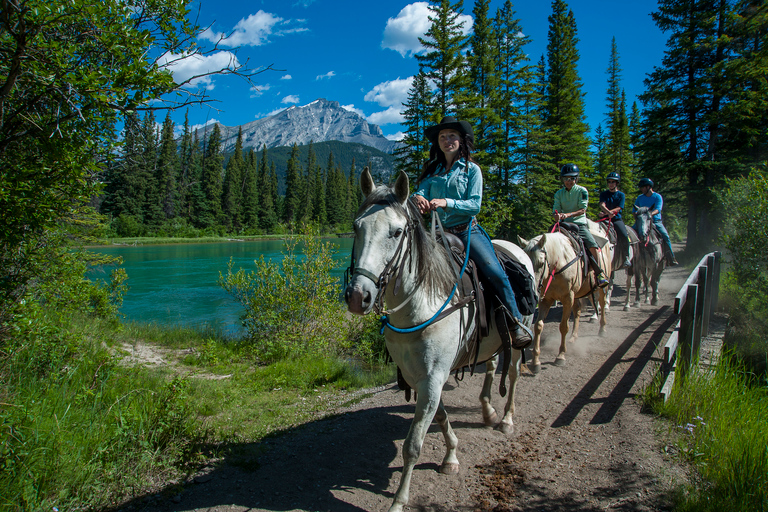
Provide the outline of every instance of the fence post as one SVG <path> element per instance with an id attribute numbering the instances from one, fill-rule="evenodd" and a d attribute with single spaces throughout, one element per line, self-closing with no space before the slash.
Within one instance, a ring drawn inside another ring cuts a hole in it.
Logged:
<path id="1" fill-rule="evenodd" d="M 712 304 L 714 283 L 714 271 L 715 259 L 714 254 L 710 254 L 707 258 L 706 267 L 707 271 L 706 276 L 706 291 L 702 313 L 702 336 L 707 336 L 709 333 L 709 326 L 711 315 L 713 312 L 713 308 Z"/>
<path id="2" fill-rule="evenodd" d="M 685 302 L 681 308 L 680 317 L 679 341 L 680 355 L 678 367 L 682 377 L 686 374 L 692 360 L 692 354 L 694 334 L 696 321 L 695 314 L 696 311 L 698 284 L 689 284 L 687 289 Z"/>
<path id="3" fill-rule="evenodd" d="M 719 299 L 720 269 L 721 270 L 721 251 L 716 251 L 712 254 L 714 255 L 713 276 L 713 287 L 711 291 L 711 313 L 714 313 L 718 303 Z"/>
<path id="4" fill-rule="evenodd" d="M 691 362 L 698 359 L 698 355 L 702 336 L 703 328 L 704 306 L 706 301 L 706 295 L 709 293 L 707 287 L 707 266 L 699 266 L 697 279 L 698 285 L 695 315 L 694 333 L 692 349 L 692 358 Z"/>

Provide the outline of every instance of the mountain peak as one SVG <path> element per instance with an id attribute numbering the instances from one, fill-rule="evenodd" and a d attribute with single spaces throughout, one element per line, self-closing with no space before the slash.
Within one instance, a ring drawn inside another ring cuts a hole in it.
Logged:
<path id="1" fill-rule="evenodd" d="M 330 101 L 324 98 L 319 98 L 304 106 L 292 106 L 275 114 L 240 126 L 230 127 L 220 125 L 223 149 L 226 153 L 234 150 L 239 130 L 242 129 L 244 148 L 260 149 L 265 145 L 269 148 L 281 146 L 305 145 L 311 142 L 337 141 L 358 143 L 373 147 L 390 154 L 402 144 L 385 138 L 379 125 L 370 123 L 354 111 L 346 110 L 336 101 Z M 202 137 L 204 129 L 198 129 L 198 135 Z"/>

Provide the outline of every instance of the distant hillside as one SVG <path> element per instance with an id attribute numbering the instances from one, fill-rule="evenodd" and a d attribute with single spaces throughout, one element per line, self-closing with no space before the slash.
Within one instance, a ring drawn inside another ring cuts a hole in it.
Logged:
<path id="1" fill-rule="evenodd" d="M 394 156 L 383 152 L 375 148 L 361 144 L 335 141 L 313 143 L 313 149 L 315 153 L 318 165 L 324 170 L 327 166 L 329 155 L 332 151 L 335 166 L 341 168 L 348 177 L 348 175 L 354 159 L 356 173 L 358 177 L 366 165 L 370 165 L 372 174 L 376 177 L 377 181 L 388 181 L 395 172 Z M 278 176 L 279 190 L 280 195 L 285 193 L 285 175 L 292 148 L 282 146 L 267 149 L 268 161 L 274 162 Z M 299 161 L 303 170 L 306 171 L 307 159 L 309 145 L 297 146 L 299 153 Z M 261 158 L 262 152 L 258 150 L 257 157 Z M 232 155 L 226 154 L 227 159 Z"/>

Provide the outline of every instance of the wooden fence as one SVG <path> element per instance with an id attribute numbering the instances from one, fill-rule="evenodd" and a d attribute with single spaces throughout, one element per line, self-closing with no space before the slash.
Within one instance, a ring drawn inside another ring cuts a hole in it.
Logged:
<path id="1" fill-rule="evenodd" d="M 665 345 L 661 370 L 664 381 L 661 390 L 661 396 L 666 401 L 672 391 L 676 374 L 684 375 L 692 365 L 697 363 L 701 338 L 708 334 L 710 318 L 714 312 L 718 302 L 720 275 L 721 252 L 717 251 L 705 255 L 693 270 L 675 298 L 674 312 L 681 317 Z"/>

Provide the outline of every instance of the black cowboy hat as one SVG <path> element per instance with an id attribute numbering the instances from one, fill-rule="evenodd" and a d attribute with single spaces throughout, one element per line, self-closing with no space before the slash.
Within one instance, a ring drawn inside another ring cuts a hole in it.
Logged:
<path id="1" fill-rule="evenodd" d="M 441 130 L 448 129 L 452 129 L 457 131 L 466 137 L 470 143 L 474 144 L 474 140 L 473 129 L 469 122 L 463 120 L 459 122 L 454 116 L 445 116 L 439 124 L 426 128 L 425 135 L 429 141 L 436 145 L 437 141 L 437 138 Z"/>

